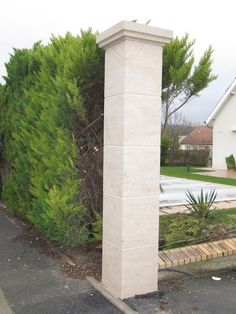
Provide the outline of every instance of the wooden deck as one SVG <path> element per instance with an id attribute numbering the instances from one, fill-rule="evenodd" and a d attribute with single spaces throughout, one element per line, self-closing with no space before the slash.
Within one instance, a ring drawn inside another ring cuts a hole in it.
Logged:
<path id="1" fill-rule="evenodd" d="M 202 261 L 224 256 L 231 255 L 236 253 L 236 238 L 229 239 L 206 243 L 179 248 L 167 250 L 159 251 L 159 268 L 162 269 L 174 267 L 195 262 Z"/>

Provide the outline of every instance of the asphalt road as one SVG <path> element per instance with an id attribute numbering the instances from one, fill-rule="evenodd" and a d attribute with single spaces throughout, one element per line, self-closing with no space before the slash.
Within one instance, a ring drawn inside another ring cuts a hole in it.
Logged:
<path id="1" fill-rule="evenodd" d="M 65 277 L 61 274 L 56 263 L 51 259 L 40 254 L 36 249 L 27 247 L 25 244 L 14 238 L 21 233 L 21 226 L 8 218 L 6 214 L 0 210 L 0 314 L 72 314 L 77 313 L 116 314 L 121 312 L 111 304 L 85 280 L 76 280 Z M 126 301 L 132 309 L 144 314 L 156 314 L 161 308 L 161 313 L 188 314 L 236 314 L 236 272 L 232 270 L 230 271 L 219 271 L 212 273 L 203 273 L 196 278 L 188 276 L 170 281 L 159 283 L 160 292 L 155 296 L 146 298 L 133 298 Z M 222 279 L 218 281 L 211 279 L 213 275 Z"/>
<path id="2" fill-rule="evenodd" d="M 201 274 L 198 278 L 186 277 L 160 284 L 160 288 L 164 293 L 165 297 L 164 298 L 167 302 L 167 308 L 169 312 L 177 314 L 217 314 L 236 314 L 236 272 L 232 270 L 233 271 L 220 271 Z M 212 276 L 222 279 L 220 280 L 213 280 Z"/>
<path id="3" fill-rule="evenodd" d="M 21 233 L 21 229 L 20 225 L 9 219 L 4 212 L 0 209 L 0 314 L 16 313 L 19 314 L 63 314 L 86 313 L 116 314 L 121 312 L 112 305 L 85 280 L 76 280 L 64 277 L 60 272 L 55 262 L 49 258 L 40 254 L 36 249 L 27 247 L 24 243 L 15 240 L 15 237 Z"/>

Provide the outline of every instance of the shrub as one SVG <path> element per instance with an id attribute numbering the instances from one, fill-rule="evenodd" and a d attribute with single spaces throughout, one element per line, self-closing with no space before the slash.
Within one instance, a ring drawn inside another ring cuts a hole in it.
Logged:
<path id="1" fill-rule="evenodd" d="M 81 174 L 86 172 L 86 167 L 81 159 L 84 155 L 82 147 L 90 147 L 92 142 L 81 131 L 89 126 L 94 119 L 103 104 L 103 65 L 104 53 L 96 44 L 95 35 L 89 30 L 76 37 L 68 34 L 64 37 L 52 37 L 51 41 L 46 47 L 37 42 L 32 49 L 15 49 L 6 67 L 7 69 L 6 83 L 4 87 L 4 92 L 0 99 L 1 105 L 0 130 L 3 136 L 4 152 L 4 160 L 9 166 L 9 171 L 4 179 L 2 197 L 11 211 L 16 214 L 26 217 L 40 230 L 52 239 L 61 243 L 74 244 L 88 242 L 92 234 L 93 223 L 96 218 L 96 205 L 89 208 L 88 193 L 91 199 L 91 190 L 84 188 L 86 180 Z M 86 156 L 93 156 L 90 149 Z"/>
<path id="2" fill-rule="evenodd" d="M 217 194 L 214 189 L 209 192 L 204 193 L 203 189 L 202 188 L 199 196 L 195 197 L 192 192 L 188 191 L 186 192 L 187 200 L 188 204 L 189 204 L 188 208 L 192 214 L 196 217 L 201 220 L 208 218 L 212 215 L 212 206 L 217 196 Z"/>
<path id="3" fill-rule="evenodd" d="M 168 158 L 167 165 L 170 166 L 196 166 L 205 167 L 208 165 L 209 157 L 209 150 L 204 150 L 169 150 L 168 154 Z"/>
<path id="4" fill-rule="evenodd" d="M 166 245 L 165 243 L 165 247 L 172 248 L 182 246 L 186 244 L 187 243 L 195 242 L 196 238 L 200 237 L 201 231 L 201 225 L 199 224 L 199 220 L 193 217 L 185 216 L 183 217 L 185 218 L 181 218 L 170 223 L 169 228 L 169 232 L 165 239 Z"/>
<path id="5" fill-rule="evenodd" d="M 164 134 L 163 136 L 162 134 L 161 141 L 161 166 L 165 166 L 167 162 L 168 154 L 168 150 L 169 152 L 170 146 L 171 144 L 170 139 L 168 135 Z"/>
<path id="6" fill-rule="evenodd" d="M 96 219 L 94 223 L 93 224 L 93 236 L 95 240 L 98 244 L 99 247 L 101 247 L 102 241 L 103 222 L 102 216 L 98 213 L 96 213 Z"/>

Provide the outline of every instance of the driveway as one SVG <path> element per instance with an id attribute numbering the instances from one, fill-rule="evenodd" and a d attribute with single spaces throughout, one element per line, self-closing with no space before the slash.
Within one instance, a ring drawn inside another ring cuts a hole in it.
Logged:
<path id="1" fill-rule="evenodd" d="M 217 195 L 216 201 L 223 201 L 236 200 L 236 187 L 232 186 L 217 184 L 199 181 L 180 178 L 171 177 L 167 176 L 161 176 L 161 185 L 164 191 L 160 195 L 160 207 L 170 206 L 174 206 L 186 204 L 186 194 L 185 194 L 187 190 L 191 191 L 195 196 L 199 195 L 202 188 L 205 193 L 215 188 Z"/>
<path id="2" fill-rule="evenodd" d="M 4 212 L 0 210 L 0 314 L 63 314 L 87 313 L 96 314 L 117 314 L 121 312 L 111 304 L 85 280 L 71 279 L 63 276 L 60 272 L 56 263 L 51 259 L 39 253 L 36 249 L 27 246 L 20 241 L 16 240 L 18 235 L 21 234 L 21 226 L 17 224 L 7 216 Z"/>
<path id="3" fill-rule="evenodd" d="M 27 246 L 16 238 L 21 232 L 21 226 L 7 216 L 4 212 L 0 210 L 0 314 L 75 314 L 79 313 L 98 314 L 117 314 L 121 312 L 111 304 L 85 280 L 72 279 L 62 276 L 56 263 L 51 259 L 39 253 L 37 249 Z M 166 282 L 159 282 L 159 293 L 141 298 L 131 298 L 126 301 L 131 308 L 141 314 L 167 313 L 186 314 L 190 313 L 215 314 L 235 314 L 236 304 L 236 286 L 235 282 L 236 278 L 236 274 L 233 270 L 224 272 L 204 273 L 198 277 L 185 277 L 180 279 Z M 212 281 L 212 275 L 220 277 L 221 281 Z"/>
<path id="4" fill-rule="evenodd" d="M 212 273 L 204 273 L 196 278 L 194 277 L 185 277 L 166 282 L 161 282 L 159 286 L 160 290 L 164 292 L 164 299 L 166 300 L 165 313 L 182 314 L 236 314 L 236 272 L 232 270 L 230 271 L 219 271 Z M 216 281 L 212 279 L 212 275 L 221 279 Z"/>

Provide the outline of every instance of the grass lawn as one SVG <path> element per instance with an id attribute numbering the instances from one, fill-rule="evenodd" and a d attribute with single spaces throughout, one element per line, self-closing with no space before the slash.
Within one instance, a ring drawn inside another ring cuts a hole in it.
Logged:
<path id="1" fill-rule="evenodd" d="M 188 172 L 186 167 L 161 167 L 161 175 L 183 178 L 194 180 L 197 180 L 207 182 L 222 184 L 236 186 L 236 179 L 226 178 L 222 178 L 196 174 L 196 172 L 204 172 L 204 170 L 195 168 L 191 168 L 191 172 Z"/>
<path id="2" fill-rule="evenodd" d="M 192 215 L 186 214 L 175 214 L 163 216 L 160 216 L 160 249 L 167 249 L 200 243 L 204 242 L 217 240 L 221 238 L 228 238 L 232 236 L 236 236 L 236 208 L 231 209 L 226 209 L 214 210 L 212 217 L 205 219 L 200 223 L 194 219 Z"/>

